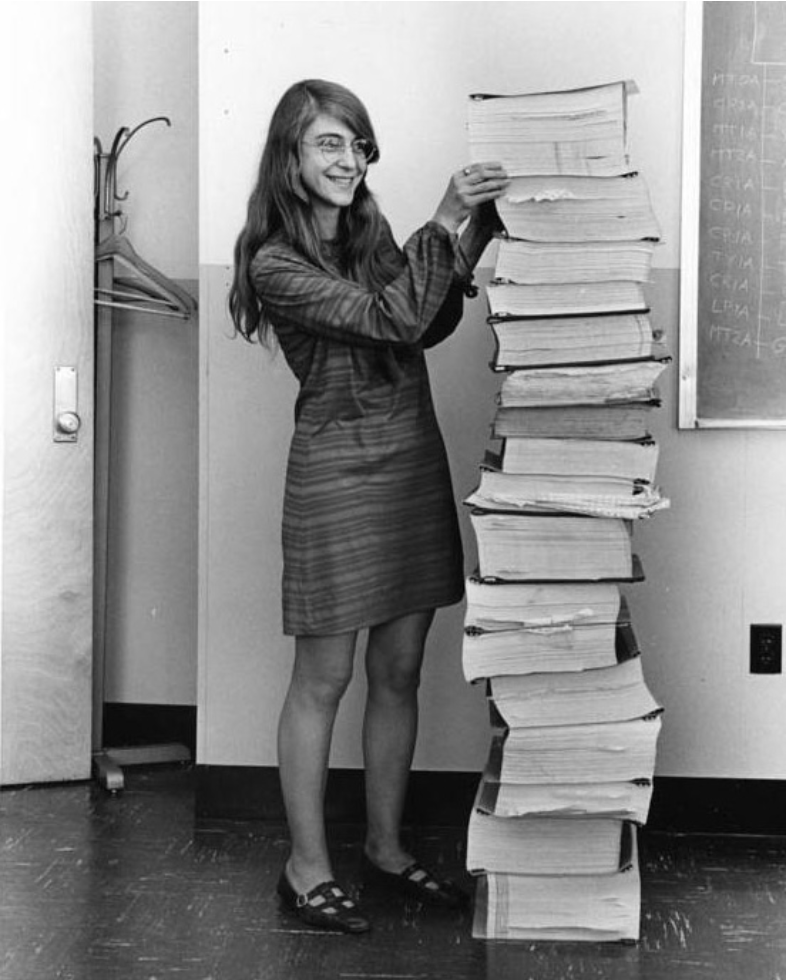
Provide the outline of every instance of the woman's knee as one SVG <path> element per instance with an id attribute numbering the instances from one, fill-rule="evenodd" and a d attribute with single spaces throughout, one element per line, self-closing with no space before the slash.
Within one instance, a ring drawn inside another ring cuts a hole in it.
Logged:
<path id="1" fill-rule="evenodd" d="M 294 695 L 299 698 L 306 699 L 311 703 L 329 708 L 335 706 L 340 702 L 348 687 L 353 675 L 354 639 L 347 638 L 345 642 L 336 642 L 338 638 L 329 637 L 323 638 L 308 637 L 297 639 L 291 687 Z"/>
<path id="2" fill-rule="evenodd" d="M 366 664 L 367 679 L 369 690 L 372 695 L 379 695 L 401 696 L 416 693 L 420 685 L 423 645 L 415 644 L 411 645 L 388 646 L 370 645 L 367 653 Z"/>
<path id="3" fill-rule="evenodd" d="M 375 669 L 368 671 L 368 682 L 369 690 L 372 696 L 403 697 L 416 694 L 421 680 L 420 659 L 416 654 L 399 658 L 392 658 L 386 662 L 377 664 Z"/>
<path id="4" fill-rule="evenodd" d="M 375 627 L 370 631 L 366 659 L 366 668 L 370 692 L 380 691 L 395 694 L 415 693 L 419 686 L 425 643 L 433 613 L 427 612 L 409 616 Z"/>

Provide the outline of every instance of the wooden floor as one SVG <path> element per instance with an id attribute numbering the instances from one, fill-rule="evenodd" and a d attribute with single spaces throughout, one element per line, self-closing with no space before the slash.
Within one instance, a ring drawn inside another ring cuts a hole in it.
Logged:
<path id="1" fill-rule="evenodd" d="M 273 888 L 288 847 L 283 827 L 233 824 L 193 829 L 193 774 L 187 769 L 127 770 L 125 792 L 114 798 L 92 784 L 4 790 L 0 795 L 0 980 L 480 980 L 786 980 L 786 839 L 683 837 L 647 834 L 642 845 L 643 908 L 642 939 L 638 945 L 534 944 L 482 943 L 470 937 L 470 914 L 426 909 L 414 902 L 363 893 L 364 904 L 375 922 L 374 932 L 358 938 L 308 932 L 280 911 Z M 433 829 L 414 832 L 412 842 L 420 857 L 461 878 L 464 845 L 458 831 Z M 361 888 L 357 828 L 335 828 L 332 833 L 338 875 L 354 888 Z"/>

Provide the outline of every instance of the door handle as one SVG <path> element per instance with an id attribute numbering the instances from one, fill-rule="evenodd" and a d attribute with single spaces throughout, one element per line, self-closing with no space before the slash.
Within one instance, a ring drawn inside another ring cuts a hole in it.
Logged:
<path id="1" fill-rule="evenodd" d="M 53 438 L 54 442 L 76 442 L 81 426 L 81 419 L 78 413 L 78 396 L 77 373 L 76 368 L 72 366 L 59 366 L 55 368 L 54 387 Z"/>

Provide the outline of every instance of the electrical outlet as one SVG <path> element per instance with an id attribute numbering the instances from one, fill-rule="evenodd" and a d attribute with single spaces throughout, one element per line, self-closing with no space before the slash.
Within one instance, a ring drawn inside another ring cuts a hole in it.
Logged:
<path id="1" fill-rule="evenodd" d="M 750 673 L 755 674 L 780 674 L 782 669 L 782 626 L 778 624 L 751 624 L 750 629 Z"/>

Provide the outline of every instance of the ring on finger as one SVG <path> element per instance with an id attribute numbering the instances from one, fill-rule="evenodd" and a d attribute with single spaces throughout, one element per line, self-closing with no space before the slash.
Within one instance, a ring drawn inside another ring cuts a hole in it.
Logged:
<path id="1" fill-rule="evenodd" d="M 463 168 L 463 173 L 465 176 L 469 176 L 473 171 L 471 166 L 467 166 Z"/>

